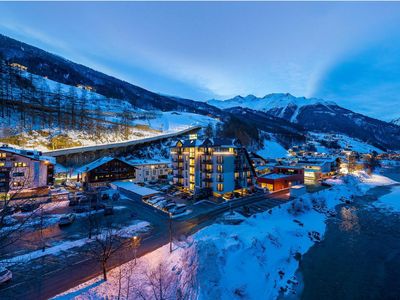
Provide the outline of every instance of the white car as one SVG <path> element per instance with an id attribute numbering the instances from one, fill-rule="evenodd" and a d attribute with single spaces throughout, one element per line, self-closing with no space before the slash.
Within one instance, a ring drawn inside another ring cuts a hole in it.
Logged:
<path id="1" fill-rule="evenodd" d="M 180 214 L 186 212 L 186 205 L 184 204 L 177 204 L 175 208 L 171 209 L 170 212 L 174 215 Z"/>
<path id="2" fill-rule="evenodd" d="M 12 272 L 9 270 L 5 268 L 1 268 L 0 271 L 0 284 L 4 283 L 12 279 Z"/>

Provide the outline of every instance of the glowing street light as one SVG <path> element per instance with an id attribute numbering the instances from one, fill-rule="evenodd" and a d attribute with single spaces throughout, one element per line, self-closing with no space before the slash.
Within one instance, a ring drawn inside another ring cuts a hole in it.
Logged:
<path id="1" fill-rule="evenodd" d="M 135 235 L 134 237 L 133 235 L 132 242 L 132 246 L 134 250 L 134 263 L 136 266 L 137 258 L 137 250 L 140 246 L 141 239 L 140 237 Z"/>

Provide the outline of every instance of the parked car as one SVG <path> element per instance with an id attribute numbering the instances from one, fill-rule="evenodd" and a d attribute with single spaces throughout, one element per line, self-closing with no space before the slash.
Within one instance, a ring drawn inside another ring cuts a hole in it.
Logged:
<path id="1" fill-rule="evenodd" d="M 71 225 L 74 221 L 76 217 L 76 215 L 72 213 L 65 216 L 61 217 L 58 224 L 60 227 L 65 226 Z"/>
<path id="2" fill-rule="evenodd" d="M 113 215 L 114 214 L 114 210 L 112 205 L 106 205 L 104 209 L 104 214 L 105 216 L 109 215 Z"/>
<path id="3" fill-rule="evenodd" d="M 165 205 L 164 209 L 168 211 L 172 210 L 173 209 L 177 206 L 175 202 L 169 202 L 169 203 Z"/>
<path id="4" fill-rule="evenodd" d="M 154 198 L 148 201 L 149 203 L 153 205 L 157 205 L 157 203 L 158 203 L 165 200 L 165 198 L 163 197 L 157 197 L 155 198 Z"/>
<path id="5" fill-rule="evenodd" d="M 186 211 L 186 205 L 184 204 L 177 204 L 175 208 L 170 211 L 171 213 L 175 215 L 183 213 Z"/>
<path id="6" fill-rule="evenodd" d="M 9 270 L 5 268 L 0 268 L 0 284 L 10 281 L 12 278 L 12 272 Z"/>

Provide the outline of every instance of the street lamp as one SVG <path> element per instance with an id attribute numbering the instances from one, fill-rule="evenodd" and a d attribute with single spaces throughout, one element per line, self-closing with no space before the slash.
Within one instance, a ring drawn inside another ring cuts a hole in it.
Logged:
<path id="1" fill-rule="evenodd" d="M 170 253 L 172 253 L 172 214 L 173 213 L 169 212 L 169 235 L 170 249 Z"/>
<path id="2" fill-rule="evenodd" d="M 134 263 L 136 266 L 137 258 L 137 250 L 140 246 L 141 238 L 135 235 L 134 237 L 133 235 L 132 242 L 132 246 L 134 250 Z"/>

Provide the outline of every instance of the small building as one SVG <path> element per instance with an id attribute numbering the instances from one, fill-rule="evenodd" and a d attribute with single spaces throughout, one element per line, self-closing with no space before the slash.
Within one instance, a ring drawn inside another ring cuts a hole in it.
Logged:
<path id="1" fill-rule="evenodd" d="M 136 184 L 131 181 L 115 181 L 110 184 L 110 185 L 113 189 L 117 190 L 121 193 L 124 194 L 133 200 L 140 201 L 146 200 L 153 196 L 160 194 L 160 192 L 149 188 L 140 186 Z"/>
<path id="2" fill-rule="evenodd" d="M 94 92 L 95 90 L 92 86 L 80 84 L 78 84 L 77 87 L 81 89 L 83 89 L 90 92 Z"/>
<path id="3" fill-rule="evenodd" d="M 167 181 L 168 175 L 172 173 L 171 164 L 169 160 L 145 159 L 137 159 L 135 160 L 126 160 L 130 164 L 135 167 L 135 175 L 134 182 L 138 183 L 142 183 L 154 181 L 163 181 L 161 180 Z"/>
<path id="4" fill-rule="evenodd" d="M 51 157 L 43 156 L 41 152 L 34 150 L 29 150 L 17 149 L 4 145 L 0 147 L 0 193 L 7 193 L 11 191 L 26 189 L 45 187 L 53 184 L 54 180 L 54 170 L 55 160 Z"/>
<path id="5" fill-rule="evenodd" d="M 333 175 L 339 171 L 340 165 L 340 160 L 337 158 L 329 158 L 317 159 L 313 159 L 299 160 L 297 164 L 304 167 L 304 175 L 305 179 L 317 180 L 327 176 Z"/>
<path id="6" fill-rule="evenodd" d="M 28 68 L 25 66 L 18 63 L 14 63 L 16 62 L 8 64 L 11 66 L 9 67 L 11 67 L 18 70 L 23 71 L 27 71 Z"/>
<path id="7" fill-rule="evenodd" d="M 113 181 L 119 180 L 130 179 L 134 179 L 135 175 L 135 167 L 128 162 L 121 158 L 108 157 L 103 157 L 77 169 L 75 172 L 77 175 L 77 181 L 82 183 L 86 186 L 102 186 Z"/>
<path id="8" fill-rule="evenodd" d="M 262 188 L 266 188 L 270 191 L 276 191 L 284 189 L 289 188 L 294 185 L 298 185 L 304 183 L 304 168 L 299 166 L 282 166 L 278 165 L 280 166 L 275 166 L 273 172 L 258 177 L 257 180 L 258 185 Z"/>

